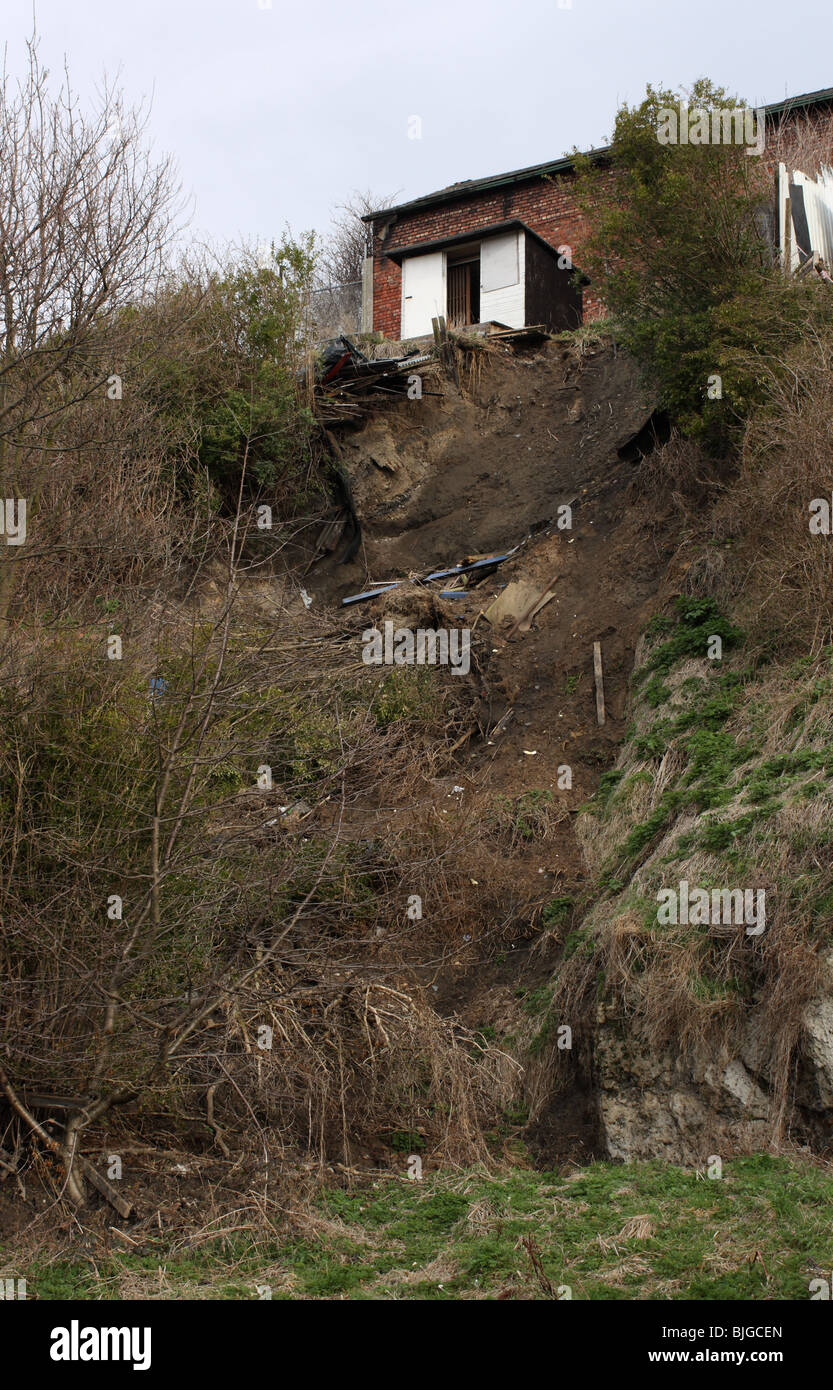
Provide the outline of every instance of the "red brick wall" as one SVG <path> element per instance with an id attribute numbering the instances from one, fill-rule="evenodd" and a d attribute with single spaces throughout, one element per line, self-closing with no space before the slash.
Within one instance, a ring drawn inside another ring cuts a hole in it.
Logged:
<path id="1" fill-rule="evenodd" d="M 581 270 L 581 248 L 586 222 L 579 211 L 573 195 L 574 176 L 569 173 L 548 180 L 538 179 L 484 193 L 464 196 L 454 202 L 417 210 L 400 216 L 390 230 L 387 240 L 381 241 L 379 229 L 385 227 L 383 218 L 375 224 L 373 248 L 374 258 L 374 329 L 396 340 L 400 334 L 401 296 L 401 268 L 386 256 L 387 251 L 417 243 L 428 242 L 471 231 L 473 235 L 487 225 L 518 218 L 554 247 L 566 244 L 572 248 L 574 264 Z M 605 310 L 590 285 L 584 289 L 584 319 L 599 318 Z"/>
<path id="2" fill-rule="evenodd" d="M 401 309 L 401 272 L 399 266 L 384 255 L 385 250 L 471 231 L 473 235 L 487 224 L 518 218 L 554 247 L 565 243 L 572 248 L 575 266 L 582 268 L 581 251 L 586 222 L 579 211 L 573 195 L 574 175 L 568 171 L 548 179 L 538 179 L 494 190 L 490 193 L 464 195 L 454 202 L 404 215 L 393 226 L 384 246 L 374 228 L 374 327 L 393 339 L 399 338 Z M 806 117 L 800 110 L 772 120 L 768 131 L 767 168 L 771 171 L 779 151 L 773 149 L 774 138 L 788 139 L 789 126 L 795 121 L 799 135 L 817 126 L 820 137 L 829 139 L 832 104 L 826 103 Z M 584 289 L 584 316 L 587 321 L 604 315 L 603 305 L 592 285 Z"/>

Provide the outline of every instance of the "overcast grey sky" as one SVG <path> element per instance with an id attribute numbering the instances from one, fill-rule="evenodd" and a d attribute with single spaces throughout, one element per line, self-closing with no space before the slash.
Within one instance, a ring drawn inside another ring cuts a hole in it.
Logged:
<path id="1" fill-rule="evenodd" d="M 278 237 L 284 227 L 326 229 L 331 209 L 356 188 L 411 198 L 462 179 L 493 174 L 606 142 L 618 102 L 640 100 L 647 82 L 676 87 L 706 75 L 754 104 L 833 85 L 832 0 L 571 0 L 489 0 L 270 0 L 194 0 L 35 0 L 42 55 L 54 70 L 66 55 L 76 88 L 91 99 L 103 73 L 117 75 L 129 100 L 153 95 L 151 130 L 156 147 L 173 153 L 194 206 L 192 230 L 215 241 Z M 32 0 L 0 0 L 10 71 L 22 68 L 24 38 L 31 32 Z M 409 117 L 421 119 L 421 139 L 409 138 Z"/>

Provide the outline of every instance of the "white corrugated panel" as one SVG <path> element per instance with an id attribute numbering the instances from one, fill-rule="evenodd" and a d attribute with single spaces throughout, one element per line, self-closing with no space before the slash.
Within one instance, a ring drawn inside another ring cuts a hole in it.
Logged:
<path id="1" fill-rule="evenodd" d="M 833 262 L 833 180 L 830 169 L 823 169 L 818 180 L 804 179 L 805 208 L 808 221 L 812 252 L 820 254 L 828 268 Z"/>
<path id="2" fill-rule="evenodd" d="M 791 235 L 792 229 L 790 218 L 789 187 L 790 179 L 785 165 L 782 161 L 778 166 L 777 189 L 778 242 L 782 266 L 794 268 L 792 263 L 793 255 L 792 239 Z M 797 264 L 797 252 L 795 258 Z"/>
<path id="3" fill-rule="evenodd" d="M 821 257 L 829 270 L 833 264 L 833 170 L 828 166 L 823 167 L 816 180 L 797 170 L 789 173 L 783 163 L 778 166 L 777 188 L 779 249 L 782 263 L 794 273 L 802 263 L 793 217 L 794 211 L 790 197 L 790 184 L 798 186 L 802 191 L 810 245 L 800 249 L 816 258 Z"/>

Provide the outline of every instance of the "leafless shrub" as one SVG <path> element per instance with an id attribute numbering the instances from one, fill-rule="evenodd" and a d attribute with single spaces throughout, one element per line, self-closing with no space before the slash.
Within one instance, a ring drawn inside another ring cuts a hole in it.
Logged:
<path id="1" fill-rule="evenodd" d="M 358 332 L 361 327 L 362 281 L 365 258 L 371 254 L 371 226 L 362 221 L 363 215 L 392 206 L 395 197 L 379 197 L 368 190 L 355 192 L 346 202 L 335 209 L 329 233 L 324 237 L 318 254 L 316 284 L 313 290 L 312 302 L 318 337 Z"/>
<path id="2" fill-rule="evenodd" d="M 831 499 L 833 476 L 828 462 L 833 444 L 833 388 L 831 376 L 833 353 L 829 336 L 809 326 L 802 348 L 790 359 L 788 372 L 772 371 L 770 407 L 752 417 L 744 439 L 742 473 L 728 500 L 740 539 L 736 562 L 744 575 L 743 602 L 754 638 L 767 641 L 777 632 L 783 640 L 809 639 L 814 650 L 830 639 L 833 621 L 828 544 L 824 535 L 810 533 L 812 499 Z"/>
<path id="3" fill-rule="evenodd" d="M 67 78 L 60 89 L 54 89 L 31 43 L 27 75 L 16 89 L 6 70 L 0 78 L 0 482 L 4 496 L 26 497 L 30 515 L 37 511 L 56 469 L 67 467 L 67 456 L 55 434 L 61 420 L 92 396 L 103 396 L 116 371 L 110 351 L 103 351 L 103 326 L 146 296 L 162 275 L 166 253 L 175 233 L 180 206 L 170 163 L 154 161 L 144 146 L 142 112 L 128 111 L 112 88 L 105 88 L 97 114 L 85 116 Z M 0 623 L 7 615 L 21 556 L 4 547 L 0 575 Z"/>
<path id="4" fill-rule="evenodd" d="M 253 647 L 222 612 L 207 631 L 180 632 L 172 665 L 170 637 L 158 647 L 164 687 L 148 696 L 149 653 L 121 664 L 112 676 L 94 637 L 67 647 L 68 664 L 56 678 L 57 644 L 45 654 L 40 698 L 28 698 L 33 662 L 18 671 L 13 709 L 20 735 L 4 760 L 3 781 L 16 807 L 0 843 L 6 870 L 3 906 L 3 1048 L 6 1097 L 33 1120 L 30 1095 L 73 1098 L 59 1146 L 71 1194 L 80 1201 L 84 1178 L 73 1169 L 75 1147 L 89 1127 L 120 1106 L 153 1103 L 173 1116 L 200 1112 L 212 1087 L 209 1127 L 243 1123 L 243 1110 L 288 1145 L 307 1144 L 324 1157 L 368 1131 L 417 1129 L 446 1154 L 481 1154 L 477 1113 L 488 1101 L 487 1071 L 503 1066 L 428 1008 L 402 977 L 404 952 L 391 925 L 394 912 L 406 936 L 402 876 L 418 887 L 423 871 L 410 841 L 408 871 L 349 832 L 352 761 L 359 752 L 359 781 L 367 727 L 363 714 L 317 716 L 283 745 L 265 730 L 253 747 L 251 740 L 268 707 L 257 694 L 277 677 L 287 713 L 303 695 L 304 681 L 294 682 L 292 644 L 277 665 L 273 633 Z M 277 804 L 290 786 L 245 789 L 218 800 L 215 789 L 248 763 L 253 780 L 260 757 L 289 772 L 319 765 L 317 796 L 341 783 L 334 823 L 303 807 L 287 818 Z M 71 774 L 73 755 L 63 740 L 74 726 L 88 731 L 85 780 Z M 265 1059 L 257 1042 L 260 1024 L 275 1032 Z M 56 762 L 52 769 L 39 751 L 50 737 Z M 125 912 L 107 913 L 117 893 Z M 385 922 L 384 954 L 376 927 Z"/>
<path id="5" fill-rule="evenodd" d="M 797 169 L 810 176 L 817 176 L 822 166 L 833 164 L 833 115 L 825 111 L 792 112 L 780 117 L 777 123 L 767 131 L 766 148 L 766 168 L 778 161 L 784 162 L 789 170 Z"/>
<path id="6" fill-rule="evenodd" d="M 695 440 L 685 438 L 675 431 L 667 442 L 659 445 L 642 459 L 633 481 L 634 494 L 638 497 L 647 497 L 663 503 L 671 502 L 676 510 L 689 519 L 702 510 L 704 504 L 714 500 L 719 488 L 719 473 L 715 462 L 709 459 Z"/>

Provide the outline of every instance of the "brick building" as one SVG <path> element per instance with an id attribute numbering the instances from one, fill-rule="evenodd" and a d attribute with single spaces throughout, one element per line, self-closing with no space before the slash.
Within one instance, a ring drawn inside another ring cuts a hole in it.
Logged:
<path id="1" fill-rule="evenodd" d="M 365 264 L 362 327 L 398 339 L 431 333 L 431 318 L 441 313 L 454 325 L 492 321 L 512 328 L 539 323 L 556 330 L 603 314 L 602 302 L 588 281 L 577 291 L 570 265 L 580 269 L 586 223 L 575 201 L 575 171 L 573 158 L 566 158 L 481 179 L 466 181 L 365 217 L 372 230 L 372 252 Z M 766 123 L 771 128 L 793 117 L 833 109 L 833 88 L 765 106 Z M 604 167 L 608 150 L 591 151 L 591 157 Z"/>

